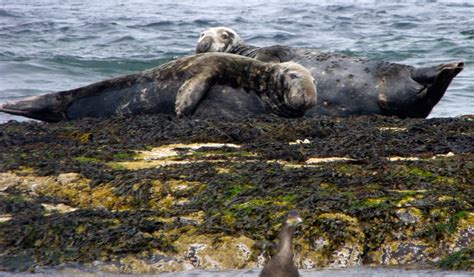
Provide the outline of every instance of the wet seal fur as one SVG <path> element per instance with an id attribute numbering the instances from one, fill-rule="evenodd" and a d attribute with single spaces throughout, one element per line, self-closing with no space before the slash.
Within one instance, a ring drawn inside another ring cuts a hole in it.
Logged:
<path id="1" fill-rule="evenodd" d="M 274 64 L 262 62 L 250 58 L 224 53 L 207 53 L 179 58 L 163 65 L 146 71 L 105 80 L 80 88 L 37 96 L 11 103 L 0 105 L 0 111 L 50 122 L 55 122 L 90 117 L 102 118 L 117 115 L 126 115 L 163 113 L 181 116 L 195 115 L 201 117 L 226 115 L 230 117 L 246 114 L 271 113 L 286 117 L 302 116 L 306 110 L 316 104 L 316 86 L 310 72 L 300 65 L 293 62 Z"/>
<path id="2" fill-rule="evenodd" d="M 196 53 L 211 52 L 223 52 L 236 54 L 249 57 L 268 62 L 284 62 L 291 61 L 299 63 L 309 70 L 318 83 L 318 102 L 316 106 L 308 111 L 305 115 L 331 115 L 336 116 L 369 115 L 376 114 L 388 116 L 397 116 L 401 118 L 424 118 L 428 116 L 432 109 L 440 100 L 454 77 L 463 70 L 464 62 L 453 62 L 432 67 L 416 68 L 412 66 L 347 56 L 334 53 L 322 52 L 315 49 L 294 48 L 285 46 L 256 47 L 245 44 L 234 30 L 226 27 L 215 27 L 202 32 L 196 48 Z"/>

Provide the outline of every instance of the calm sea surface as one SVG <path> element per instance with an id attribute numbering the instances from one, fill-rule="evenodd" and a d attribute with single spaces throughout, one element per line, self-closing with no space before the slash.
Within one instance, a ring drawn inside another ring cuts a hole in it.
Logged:
<path id="1" fill-rule="evenodd" d="M 262 46 L 280 44 L 301 47 L 312 47 L 324 50 L 419 66 L 428 66 L 450 61 L 463 60 L 467 67 L 452 83 L 444 97 L 434 109 L 430 117 L 452 117 L 465 114 L 474 114 L 474 0 L 388 1 L 312 1 L 308 0 L 292 1 L 230 1 L 124 0 L 93 0 L 50 0 L 44 1 L 0 0 L 0 103 L 9 100 L 82 86 L 106 78 L 146 69 L 159 65 L 175 57 L 193 53 L 199 33 L 207 28 L 215 26 L 228 26 L 238 31 L 247 43 Z M 0 121 L 22 118 L 0 114 Z"/>

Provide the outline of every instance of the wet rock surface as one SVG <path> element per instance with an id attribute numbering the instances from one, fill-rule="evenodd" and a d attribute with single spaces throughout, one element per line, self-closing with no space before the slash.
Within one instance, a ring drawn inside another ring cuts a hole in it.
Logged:
<path id="1" fill-rule="evenodd" d="M 106 272 L 151 273 L 196 269 L 236 269 L 260 267 L 274 251 L 282 217 L 291 209 L 299 210 L 304 220 L 295 237 L 295 261 L 300 268 L 341 267 L 360 265 L 414 265 L 472 270 L 474 230 L 474 122 L 470 117 L 421 120 L 415 119 L 403 120 L 384 117 L 282 119 L 275 117 L 245 118 L 233 121 L 215 120 L 176 119 L 166 116 L 157 115 L 101 120 L 90 119 L 54 124 L 31 122 L 10 122 L 0 125 L 0 271 L 31 271 L 40 266 L 77 265 Z"/>

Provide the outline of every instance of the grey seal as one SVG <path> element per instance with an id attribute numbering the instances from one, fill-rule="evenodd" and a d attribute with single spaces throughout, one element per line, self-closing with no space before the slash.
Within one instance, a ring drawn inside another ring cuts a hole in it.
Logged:
<path id="1" fill-rule="evenodd" d="M 289 117 L 302 116 L 306 110 L 316 104 L 316 86 L 310 72 L 300 65 L 293 62 L 277 64 L 267 63 L 236 55 L 221 53 L 205 53 L 176 59 L 156 68 L 136 73 L 105 80 L 86 86 L 75 89 L 42 95 L 0 105 L 0 111 L 50 122 L 55 122 L 90 117 L 102 118 L 117 115 L 126 115 L 161 113 L 183 116 L 195 115 L 200 117 L 217 116 L 224 113 L 231 117 L 243 114 L 274 113 L 280 116 Z"/>
<path id="2" fill-rule="evenodd" d="M 295 277 L 299 276 L 298 270 L 293 261 L 292 242 L 295 230 L 297 225 L 303 221 L 297 211 L 294 210 L 289 212 L 284 222 L 279 235 L 279 242 L 277 252 L 264 267 L 259 276 L 262 277 Z"/>
<path id="3" fill-rule="evenodd" d="M 463 70 L 464 62 L 453 62 L 431 67 L 416 68 L 412 66 L 381 61 L 376 61 L 312 49 L 296 48 L 278 45 L 267 47 L 256 47 L 245 44 L 235 31 L 226 27 L 215 27 L 202 32 L 196 48 L 196 53 L 211 52 L 223 52 L 236 54 L 249 57 L 268 62 L 284 62 L 291 61 L 299 63 L 309 70 L 318 83 L 318 104 L 305 113 L 309 116 L 320 115 L 342 116 L 361 115 L 370 115 L 374 114 L 404 118 L 424 118 L 428 116 L 432 109 L 439 101 L 455 76 Z"/>

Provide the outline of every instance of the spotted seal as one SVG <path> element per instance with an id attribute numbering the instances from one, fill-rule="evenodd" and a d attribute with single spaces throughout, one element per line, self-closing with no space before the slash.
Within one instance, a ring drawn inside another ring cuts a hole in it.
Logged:
<path id="1" fill-rule="evenodd" d="M 234 30 L 224 27 L 215 27 L 202 32 L 196 48 L 196 53 L 211 52 L 223 52 L 236 54 L 249 57 L 268 62 L 284 62 L 291 61 L 299 63 L 309 70 L 318 83 L 318 104 L 308 111 L 305 115 L 327 115 L 342 116 L 378 114 L 388 116 L 397 116 L 403 118 L 424 118 L 428 116 L 432 109 L 440 100 L 454 77 L 463 70 L 464 62 L 454 62 L 431 67 L 416 68 L 412 66 L 381 61 L 376 61 L 333 53 L 320 51 L 313 49 L 295 48 L 284 46 L 256 47 L 245 44 L 240 37 Z"/>
<path id="2" fill-rule="evenodd" d="M 224 112 L 231 116 L 243 114 L 272 113 L 286 117 L 300 116 L 316 103 L 316 86 L 310 72 L 300 65 L 293 62 L 277 64 L 267 63 L 236 55 L 221 53 L 206 53 L 179 58 L 149 70 L 102 81 L 76 89 L 41 95 L 11 103 L 0 105 L 0 111 L 50 122 L 55 122 L 90 117 L 106 117 L 116 115 L 125 115 L 163 113 L 181 116 L 195 115 L 203 117 L 219 115 Z"/>

